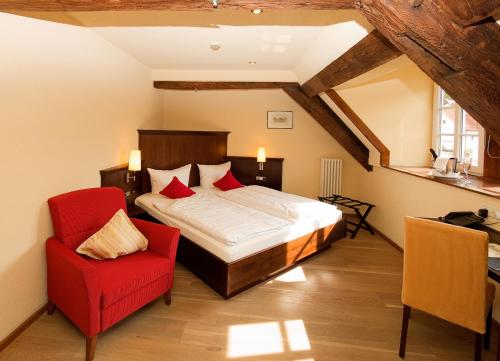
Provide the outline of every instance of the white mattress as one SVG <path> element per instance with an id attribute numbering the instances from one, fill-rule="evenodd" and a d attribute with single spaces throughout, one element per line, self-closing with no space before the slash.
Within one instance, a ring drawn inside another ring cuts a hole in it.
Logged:
<path id="1" fill-rule="evenodd" d="M 321 228 L 337 223 L 342 217 L 342 212 L 338 210 L 310 219 L 303 221 L 295 222 L 281 229 L 253 239 L 242 244 L 232 245 L 226 245 L 218 241 L 194 227 L 161 212 L 157 208 L 152 205 L 154 201 L 160 199 L 165 200 L 164 196 L 157 194 L 147 193 L 136 198 L 135 203 L 139 206 L 144 209 L 152 216 L 163 223 L 180 229 L 182 235 L 207 250 L 227 263 L 230 263 L 267 249 L 271 248 L 279 244 L 285 243 L 305 235 Z M 191 188 L 196 192 L 222 192 L 216 189 L 212 190 L 206 190 L 199 187 Z"/>

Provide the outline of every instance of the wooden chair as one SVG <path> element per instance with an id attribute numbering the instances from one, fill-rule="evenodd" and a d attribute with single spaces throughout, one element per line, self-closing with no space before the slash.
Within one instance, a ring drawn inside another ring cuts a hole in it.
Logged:
<path id="1" fill-rule="evenodd" d="M 484 334 L 484 348 L 489 350 L 492 313 L 492 306 L 495 294 L 495 286 L 487 282 L 487 268 L 488 234 L 484 232 L 423 219 L 406 217 L 402 297 L 403 309 L 403 317 L 399 356 L 404 359 L 409 319 L 412 307 L 471 330 L 475 333 L 475 342 L 474 361 L 480 361 Z"/>

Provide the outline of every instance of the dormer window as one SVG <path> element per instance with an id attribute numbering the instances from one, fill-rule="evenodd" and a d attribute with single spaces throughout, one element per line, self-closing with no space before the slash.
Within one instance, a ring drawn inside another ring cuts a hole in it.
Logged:
<path id="1" fill-rule="evenodd" d="M 472 156 L 472 161 L 471 172 L 482 175 L 483 171 L 484 147 L 484 141 L 485 135 L 484 130 L 476 120 L 463 109 L 441 88 L 436 85 L 435 100 L 435 106 L 433 140 L 433 147 L 440 156 L 448 156 L 457 158 L 460 162 L 466 156 Z"/>

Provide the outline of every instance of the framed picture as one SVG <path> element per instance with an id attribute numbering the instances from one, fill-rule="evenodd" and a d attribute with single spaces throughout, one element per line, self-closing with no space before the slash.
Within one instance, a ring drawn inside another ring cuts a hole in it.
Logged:
<path id="1" fill-rule="evenodd" d="M 293 111 L 267 111 L 267 129 L 293 129 Z"/>

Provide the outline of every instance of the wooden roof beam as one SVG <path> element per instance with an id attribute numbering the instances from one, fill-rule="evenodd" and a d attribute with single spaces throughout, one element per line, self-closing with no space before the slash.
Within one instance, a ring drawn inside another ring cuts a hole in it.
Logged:
<path id="1" fill-rule="evenodd" d="M 82 0 L 0 0 L 0 11 L 65 11 L 69 12 L 88 11 L 111 11 L 162 10 L 210 10 L 214 8 L 212 0 L 102 0 L 96 1 Z M 257 8 L 264 9 L 299 9 L 322 10 L 351 9 L 355 8 L 355 0 L 264 0 L 217 0 L 218 4 L 218 8 L 229 10 L 236 10 L 245 9 L 249 10 Z"/>
<path id="2" fill-rule="evenodd" d="M 302 88 L 308 96 L 315 96 L 362 74 L 402 55 L 401 51 L 398 49 L 377 30 L 374 30 L 337 59 L 330 64 L 308 81 L 303 84 Z"/>
<path id="3" fill-rule="evenodd" d="M 469 26 L 478 23 L 500 11 L 500 0 L 469 0 L 465 1 L 443 1 L 437 4 L 452 17 L 453 21 L 463 27 Z"/>
<path id="4" fill-rule="evenodd" d="M 293 82 L 224 82 L 202 81 L 154 81 L 154 87 L 158 89 L 171 90 L 238 90 L 261 89 L 280 89 L 284 87 L 297 86 L 300 84 Z"/>
<path id="5" fill-rule="evenodd" d="M 369 163 L 369 149 L 363 143 L 331 108 L 318 96 L 308 97 L 298 85 L 294 87 L 286 87 L 282 89 L 307 112 L 339 143 L 368 171 L 372 171 L 372 167 Z"/>
<path id="6" fill-rule="evenodd" d="M 371 130 L 354 111 L 342 98 L 335 90 L 331 89 L 326 92 L 329 97 L 366 138 L 380 153 L 380 165 L 386 167 L 390 165 L 390 151 L 383 143 Z"/>
<path id="7" fill-rule="evenodd" d="M 500 63 L 498 55 L 500 51 L 500 27 L 495 23 L 486 23 L 472 27 L 463 28 L 452 21 L 449 14 L 436 4 L 436 1 L 405 1 L 361 0 L 360 9 L 371 23 L 400 50 L 404 53 L 422 70 L 448 93 L 452 98 L 484 127 L 496 141 L 500 143 L 500 81 Z M 453 1 L 447 5 L 452 6 L 459 2 Z"/>

